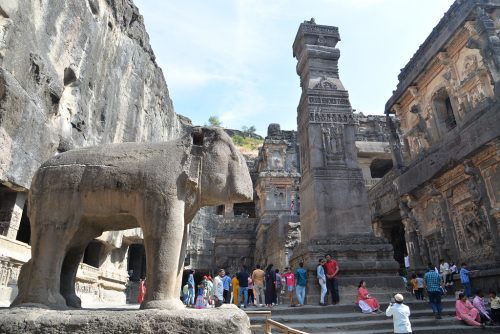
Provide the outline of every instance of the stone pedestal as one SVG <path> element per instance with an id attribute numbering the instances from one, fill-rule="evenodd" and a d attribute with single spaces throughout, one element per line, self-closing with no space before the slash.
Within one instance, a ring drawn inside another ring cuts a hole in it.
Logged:
<path id="1" fill-rule="evenodd" d="M 297 71 L 301 80 L 302 93 L 298 108 L 298 135 L 300 146 L 301 183 L 300 188 L 302 241 L 300 246 L 294 250 L 290 263 L 295 270 L 302 261 L 309 272 L 309 302 L 316 303 L 320 300 L 312 297 L 316 294 L 319 298 L 319 288 L 315 273 L 319 258 L 329 253 L 338 261 L 340 269 L 339 280 L 341 291 L 346 287 L 355 291 L 360 280 L 367 280 L 368 286 L 401 288 L 401 280 L 397 275 L 398 264 L 393 257 L 392 246 L 383 238 L 375 237 L 372 228 L 367 192 L 361 170 L 358 163 L 355 142 L 355 121 L 348 94 L 339 77 L 338 68 L 339 50 L 335 47 L 340 38 L 337 27 L 318 25 L 312 20 L 301 23 L 293 45 L 294 56 L 298 60 Z"/>
<path id="2" fill-rule="evenodd" d="M 36 308 L 16 308 L 0 310 L 0 333 L 67 333 L 80 334 L 105 333 L 109 334 L 128 333 L 185 333 L 196 334 L 217 333 L 250 334 L 250 324 L 248 316 L 242 311 L 231 305 L 224 305 L 220 308 L 203 310 L 187 309 L 174 311 L 160 310 L 101 309 L 84 310 L 59 311 Z"/>

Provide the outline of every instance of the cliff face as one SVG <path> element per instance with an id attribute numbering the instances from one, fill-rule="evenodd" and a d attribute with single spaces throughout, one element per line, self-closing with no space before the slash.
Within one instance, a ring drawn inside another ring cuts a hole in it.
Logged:
<path id="1" fill-rule="evenodd" d="M 112 142 L 135 141 L 163 141 L 179 136 L 182 131 L 183 124 L 173 110 L 166 83 L 161 70 L 156 64 L 142 17 L 131 0 L 83 0 L 77 1 L 55 0 L 0 0 L 0 182 L 12 187 L 29 188 L 33 173 L 42 162 L 55 154 L 72 148 Z"/>

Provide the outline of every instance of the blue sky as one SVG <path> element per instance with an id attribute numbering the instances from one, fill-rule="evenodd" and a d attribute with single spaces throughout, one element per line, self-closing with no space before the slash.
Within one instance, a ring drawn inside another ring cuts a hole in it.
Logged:
<path id="1" fill-rule="evenodd" d="M 144 18 L 158 64 L 163 69 L 176 112 L 190 118 L 194 124 L 205 124 L 211 115 L 219 116 L 226 128 L 240 129 L 244 126 L 255 125 L 259 134 L 266 135 L 268 123 L 280 123 L 282 129 L 296 129 L 296 110 L 300 95 L 299 79 L 295 70 L 296 61 L 292 56 L 292 44 L 300 23 L 314 17 L 317 24 L 338 26 L 341 40 L 337 45 L 341 52 L 339 63 L 340 78 L 348 91 L 353 108 L 366 114 L 383 114 L 384 106 L 397 84 L 397 75 L 429 34 L 452 3 L 452 0 L 238 0 L 200 0 L 168 1 L 134 0 Z"/>

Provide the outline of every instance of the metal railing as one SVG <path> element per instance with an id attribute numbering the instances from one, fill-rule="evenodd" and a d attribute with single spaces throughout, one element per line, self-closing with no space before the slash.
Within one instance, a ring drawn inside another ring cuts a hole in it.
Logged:
<path id="1" fill-rule="evenodd" d="M 266 318 L 264 324 L 258 325 L 251 325 L 250 328 L 252 331 L 259 330 L 263 330 L 265 334 L 272 334 L 272 330 L 275 329 L 281 333 L 288 334 L 309 334 L 299 330 L 294 329 L 274 320 L 271 319 L 271 311 L 248 311 L 245 313 L 249 316 L 261 316 Z"/>

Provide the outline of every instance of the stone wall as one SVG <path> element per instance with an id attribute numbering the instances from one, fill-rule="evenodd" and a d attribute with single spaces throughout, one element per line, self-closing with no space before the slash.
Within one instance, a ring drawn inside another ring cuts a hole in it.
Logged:
<path id="1" fill-rule="evenodd" d="M 146 33 L 142 16 L 132 2 L 115 0 L 66 1 L 62 0 L 36 1 L 0 1 L 0 147 L 0 182 L 28 189 L 34 172 L 41 163 L 55 154 L 72 148 L 112 142 L 137 141 L 160 141 L 178 136 L 183 127 L 174 112 L 162 71 L 157 64 Z"/>

